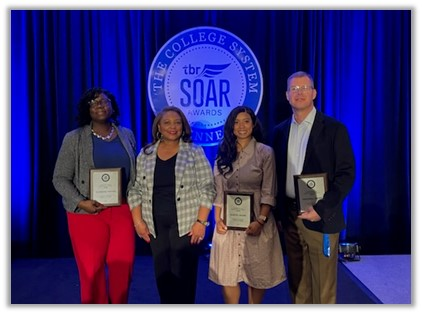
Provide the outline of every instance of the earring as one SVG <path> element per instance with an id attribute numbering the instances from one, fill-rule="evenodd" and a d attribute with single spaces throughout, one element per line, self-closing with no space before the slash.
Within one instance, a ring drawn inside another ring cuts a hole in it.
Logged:
<path id="1" fill-rule="evenodd" d="M 162 135 L 158 130 L 156 134 L 157 139 L 161 140 L 162 136 Z"/>

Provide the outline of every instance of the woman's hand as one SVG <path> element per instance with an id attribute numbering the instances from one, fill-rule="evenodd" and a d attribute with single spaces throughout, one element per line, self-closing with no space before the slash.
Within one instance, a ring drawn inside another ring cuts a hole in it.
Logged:
<path id="1" fill-rule="evenodd" d="M 83 200 L 79 202 L 77 206 L 87 212 L 91 214 L 97 214 L 107 207 L 104 205 L 94 200 Z"/>
<path id="2" fill-rule="evenodd" d="M 254 221 L 250 223 L 250 224 L 246 230 L 246 234 L 252 236 L 259 236 L 261 232 L 264 225 L 258 222 L 259 221 Z"/>
<path id="3" fill-rule="evenodd" d="M 144 240 L 145 242 L 150 243 L 150 234 L 149 229 L 144 220 L 142 219 L 134 223 L 134 225 L 136 232 L 140 238 Z"/>
<path id="4" fill-rule="evenodd" d="M 216 229 L 217 233 L 222 234 L 226 234 L 227 232 L 227 227 L 222 219 L 219 219 L 216 224 Z"/>
<path id="5" fill-rule="evenodd" d="M 192 226 L 191 230 L 188 235 L 191 236 L 191 244 L 198 244 L 204 239 L 205 235 L 206 227 L 205 225 L 198 222 L 195 222 Z"/>

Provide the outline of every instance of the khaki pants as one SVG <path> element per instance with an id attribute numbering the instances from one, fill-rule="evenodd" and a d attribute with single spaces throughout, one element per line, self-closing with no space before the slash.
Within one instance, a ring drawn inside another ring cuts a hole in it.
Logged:
<path id="1" fill-rule="evenodd" d="M 288 260 L 288 275 L 289 287 L 293 303 L 300 304 L 336 304 L 337 282 L 338 246 L 339 238 L 339 233 L 329 234 L 330 242 L 330 249 L 331 253 L 330 257 L 326 257 L 323 253 L 323 234 L 306 228 L 301 219 L 296 218 L 284 231 L 284 235 Z"/>

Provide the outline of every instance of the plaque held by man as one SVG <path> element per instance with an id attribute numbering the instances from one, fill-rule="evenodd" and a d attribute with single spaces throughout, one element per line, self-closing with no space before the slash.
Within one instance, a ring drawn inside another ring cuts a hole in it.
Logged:
<path id="1" fill-rule="evenodd" d="M 296 198 L 297 210 L 299 215 L 307 210 L 311 206 L 315 205 L 319 200 L 323 198 L 325 193 L 327 190 L 327 173 L 315 173 L 317 174 L 294 175 L 294 182 Z"/>

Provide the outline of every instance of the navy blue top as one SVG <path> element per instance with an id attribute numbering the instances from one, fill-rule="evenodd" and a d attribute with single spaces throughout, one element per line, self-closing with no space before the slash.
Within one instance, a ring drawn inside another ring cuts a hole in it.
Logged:
<path id="1" fill-rule="evenodd" d="M 105 141 L 96 137 L 92 134 L 93 144 L 93 158 L 94 164 L 96 168 L 122 168 L 121 178 L 122 188 L 122 195 L 126 198 L 126 191 L 130 176 L 130 159 L 119 137 L 117 136 L 111 141 Z"/>

